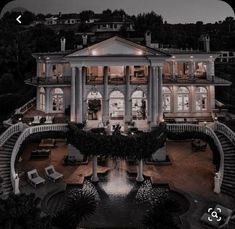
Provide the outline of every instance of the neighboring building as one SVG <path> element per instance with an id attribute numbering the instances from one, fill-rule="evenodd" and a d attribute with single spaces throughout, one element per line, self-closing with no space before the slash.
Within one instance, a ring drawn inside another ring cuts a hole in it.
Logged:
<path id="1" fill-rule="evenodd" d="M 48 114 L 64 113 L 65 109 L 70 107 L 71 113 L 70 120 L 74 122 L 99 122 L 97 120 L 125 123 L 135 120 L 137 126 L 147 127 L 156 125 L 165 118 L 184 118 L 205 120 L 212 117 L 213 110 L 215 109 L 215 86 L 229 86 L 230 82 L 217 78 L 214 74 L 214 61 L 219 55 L 215 53 L 197 52 L 188 51 L 188 52 L 179 51 L 174 53 L 168 53 L 142 45 L 133 42 L 126 39 L 115 36 L 101 42 L 88 46 L 76 51 L 67 51 L 55 53 L 37 53 L 33 55 L 36 59 L 37 63 L 37 73 L 35 78 L 26 82 L 37 87 L 37 109 Z M 98 112 L 93 110 L 89 107 L 91 103 L 99 108 Z"/>

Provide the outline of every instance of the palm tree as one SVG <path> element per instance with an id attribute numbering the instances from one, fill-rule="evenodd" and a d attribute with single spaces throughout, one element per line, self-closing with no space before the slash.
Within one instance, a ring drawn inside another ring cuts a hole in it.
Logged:
<path id="1" fill-rule="evenodd" d="M 97 205 L 96 193 L 95 189 L 91 188 L 87 189 L 83 188 L 84 189 L 73 189 L 69 191 L 67 196 L 64 208 L 55 215 L 52 220 L 52 223 L 56 228 L 61 229 L 65 229 L 69 228 L 72 229 L 76 229 L 82 220 L 85 220 L 95 212 Z"/>

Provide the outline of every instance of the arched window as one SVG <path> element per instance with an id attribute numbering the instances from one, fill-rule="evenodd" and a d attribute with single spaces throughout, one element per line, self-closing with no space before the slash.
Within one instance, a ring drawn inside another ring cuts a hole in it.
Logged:
<path id="1" fill-rule="evenodd" d="M 133 119 L 144 120 L 147 118 L 147 100 L 146 96 L 144 92 L 140 90 L 136 90 L 132 95 L 132 115 Z"/>
<path id="2" fill-rule="evenodd" d="M 168 112 L 172 111 L 171 110 L 171 92 L 169 88 L 167 87 L 163 87 L 162 89 L 163 99 L 162 104 L 163 102 L 162 106 L 163 104 L 163 111 Z"/>
<path id="3" fill-rule="evenodd" d="M 60 88 L 55 88 L 54 90 L 53 88 L 52 99 L 52 108 L 53 112 L 62 112 L 64 109 L 64 94 L 62 89 Z"/>
<path id="4" fill-rule="evenodd" d="M 40 88 L 39 95 L 39 109 L 43 111 L 45 111 L 45 90 L 42 86 L 42 88 Z"/>
<path id="5" fill-rule="evenodd" d="M 189 90 L 185 87 L 179 87 L 177 93 L 177 110 L 180 111 L 189 111 Z"/>
<path id="6" fill-rule="evenodd" d="M 113 119 L 123 119 L 124 117 L 125 106 L 124 97 L 123 93 L 117 90 L 111 92 L 109 102 L 109 110 L 110 118 Z"/>
<path id="7" fill-rule="evenodd" d="M 101 108 L 102 106 L 102 95 L 97 91 L 92 91 L 88 94 L 87 99 L 88 116 L 88 120 L 101 120 L 102 118 Z"/>
<path id="8" fill-rule="evenodd" d="M 203 87 L 197 87 L 196 90 L 196 111 L 203 111 L 207 110 L 207 89 Z"/>

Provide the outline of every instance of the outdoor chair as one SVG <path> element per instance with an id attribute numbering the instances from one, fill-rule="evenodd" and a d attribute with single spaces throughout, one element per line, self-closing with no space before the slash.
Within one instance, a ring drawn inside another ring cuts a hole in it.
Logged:
<path id="1" fill-rule="evenodd" d="M 40 116 L 34 116 L 34 121 L 33 119 L 32 124 L 40 124 L 40 121 L 42 117 Z"/>
<path id="2" fill-rule="evenodd" d="M 38 175 L 38 173 L 36 169 L 34 169 L 28 172 L 27 173 L 27 174 L 30 184 L 34 186 L 34 188 L 38 187 L 36 186 L 40 184 L 45 184 L 45 179 L 44 179 Z"/>
<path id="3" fill-rule="evenodd" d="M 46 116 L 45 124 L 52 124 L 53 122 L 53 117 L 51 116 Z"/>
<path id="4" fill-rule="evenodd" d="M 60 173 L 56 171 L 53 165 L 51 165 L 45 168 L 46 177 L 54 182 L 57 182 L 55 181 L 61 178 L 63 178 L 63 174 Z"/>

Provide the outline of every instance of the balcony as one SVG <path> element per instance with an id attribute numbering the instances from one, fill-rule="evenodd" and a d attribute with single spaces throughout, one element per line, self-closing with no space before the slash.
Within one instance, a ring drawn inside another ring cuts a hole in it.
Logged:
<path id="1" fill-rule="evenodd" d="M 89 85 L 100 85 L 104 84 L 104 78 L 105 77 L 101 76 L 87 75 L 86 80 L 86 84 Z"/>
<path id="2" fill-rule="evenodd" d="M 110 75 L 108 78 L 108 83 L 111 84 L 120 85 L 121 84 L 125 84 L 126 80 L 125 81 L 125 76 L 121 75 Z"/>
<path id="3" fill-rule="evenodd" d="M 211 79 L 201 78 L 196 77 L 198 76 L 191 77 L 189 76 L 184 78 L 180 78 L 176 77 L 177 78 L 173 79 L 173 76 L 163 77 L 163 84 L 181 84 L 179 85 L 186 84 L 188 85 L 195 84 L 214 85 L 217 86 L 230 86 L 231 84 L 231 82 L 221 78 L 215 76 Z"/>
<path id="4" fill-rule="evenodd" d="M 30 79 L 28 79 L 24 82 L 27 84 L 35 86 L 42 85 L 42 86 L 45 85 L 71 85 L 71 76 L 62 76 L 58 77 L 34 77 Z"/>
<path id="5" fill-rule="evenodd" d="M 144 75 L 134 75 L 136 76 L 131 76 L 130 79 L 130 83 L 134 85 L 143 85 L 148 83 L 148 76 Z"/>

